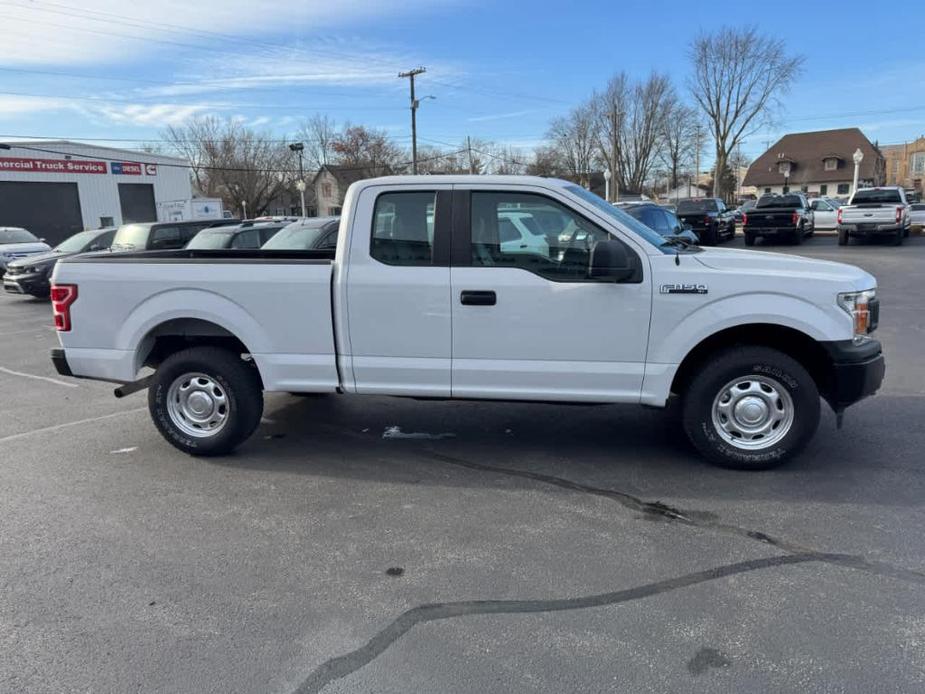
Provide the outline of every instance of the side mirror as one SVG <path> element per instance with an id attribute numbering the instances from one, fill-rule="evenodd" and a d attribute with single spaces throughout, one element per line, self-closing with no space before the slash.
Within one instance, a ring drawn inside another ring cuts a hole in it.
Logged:
<path id="1" fill-rule="evenodd" d="M 591 254 L 589 273 L 590 278 L 606 281 L 623 282 L 631 278 L 634 273 L 634 268 L 631 262 L 630 256 L 623 244 L 615 240 L 604 240 L 598 242 L 594 247 Z"/>
<path id="2" fill-rule="evenodd" d="M 47 242 L 45 241 L 47 240 L 43 237 L 38 239 L 40 240 L 39 241 L 43 243 Z"/>

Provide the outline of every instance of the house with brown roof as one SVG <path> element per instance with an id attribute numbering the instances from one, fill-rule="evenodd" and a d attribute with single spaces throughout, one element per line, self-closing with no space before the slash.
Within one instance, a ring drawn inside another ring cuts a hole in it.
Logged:
<path id="1" fill-rule="evenodd" d="M 820 196 L 850 196 L 854 172 L 853 154 L 858 149 L 864 154 L 859 169 L 858 187 L 883 185 L 885 167 L 884 158 L 877 147 L 857 128 L 840 129 L 791 134 L 785 135 L 751 164 L 742 185 L 757 187 L 758 194 L 798 191 Z"/>
<path id="2" fill-rule="evenodd" d="M 378 175 L 385 175 L 389 173 L 387 167 L 370 168 L 329 165 L 323 165 L 316 174 L 312 183 L 314 190 L 317 213 L 321 216 L 340 215 L 346 191 L 352 183 Z"/>

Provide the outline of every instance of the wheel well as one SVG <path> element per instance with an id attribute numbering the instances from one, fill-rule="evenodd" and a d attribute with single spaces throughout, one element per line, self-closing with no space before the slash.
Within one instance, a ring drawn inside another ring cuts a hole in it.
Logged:
<path id="1" fill-rule="evenodd" d="M 141 365 L 155 369 L 170 355 L 193 346 L 211 346 L 221 348 L 242 356 L 251 354 L 248 348 L 236 335 L 216 324 L 202 319 L 184 318 L 170 320 L 160 324 L 151 330 L 140 343 L 139 352 Z"/>
<path id="2" fill-rule="evenodd" d="M 676 394 L 684 392 L 690 381 L 706 361 L 718 351 L 729 347 L 751 345 L 769 347 L 783 352 L 803 365 L 814 380 L 821 394 L 826 395 L 831 389 L 831 359 L 823 347 L 811 337 L 800 331 L 784 326 L 772 324 L 748 324 L 725 329 L 704 339 L 690 351 L 679 366 L 672 383 L 671 392 Z"/>

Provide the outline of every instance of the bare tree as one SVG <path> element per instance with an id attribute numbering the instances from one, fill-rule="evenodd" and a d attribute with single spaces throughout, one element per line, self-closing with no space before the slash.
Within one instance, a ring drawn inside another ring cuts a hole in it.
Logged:
<path id="1" fill-rule="evenodd" d="M 614 194 L 627 187 L 623 174 L 623 168 L 620 162 L 620 152 L 624 136 L 623 132 L 630 90 L 628 77 L 625 72 L 621 72 L 610 79 L 604 91 L 593 95 L 591 101 L 595 122 L 595 127 L 597 154 L 606 169 L 610 170 L 612 175 L 611 198 L 616 199 Z"/>
<path id="2" fill-rule="evenodd" d="M 584 104 L 573 109 L 567 116 L 554 119 L 550 125 L 547 137 L 557 152 L 565 174 L 587 188 L 590 183 L 590 175 L 597 143 L 594 114 L 590 105 Z"/>
<path id="3" fill-rule="evenodd" d="M 802 67 L 803 57 L 787 55 L 783 41 L 760 35 L 755 27 L 741 29 L 723 28 L 712 34 L 702 34 L 695 39 L 690 50 L 694 71 L 690 86 L 692 95 L 708 118 L 715 144 L 715 171 L 725 171 L 730 153 L 745 137 L 770 121 L 780 96 L 787 91 Z M 722 176 L 714 176 L 714 195 L 722 196 Z"/>
<path id="4" fill-rule="evenodd" d="M 298 131 L 298 137 L 305 145 L 304 153 L 306 166 L 309 170 L 317 170 L 326 164 L 331 163 L 334 157 L 333 144 L 337 137 L 337 131 L 336 122 L 326 114 L 319 113 L 304 121 Z"/>
<path id="5" fill-rule="evenodd" d="M 675 101 L 669 109 L 663 125 L 662 159 L 670 179 L 670 187 L 675 188 L 679 185 L 683 172 L 691 167 L 694 162 L 697 143 L 698 114 L 696 110 Z"/>
<path id="6" fill-rule="evenodd" d="M 360 125 L 352 125 L 348 123 L 331 143 L 331 149 L 335 156 L 337 165 L 361 169 L 365 175 L 371 177 L 383 175 L 401 168 L 405 153 L 390 141 L 385 131 L 370 128 Z"/>
<path id="7" fill-rule="evenodd" d="M 259 133 L 233 120 L 223 121 L 213 117 L 191 119 L 185 126 L 167 128 L 163 137 L 178 153 L 189 161 L 197 188 L 205 195 L 221 197 L 230 210 L 240 208 L 242 201 L 246 203 L 248 213 L 256 216 L 265 213 L 270 202 L 289 186 L 295 174 L 290 158 L 290 152 L 284 143 L 267 133 Z"/>

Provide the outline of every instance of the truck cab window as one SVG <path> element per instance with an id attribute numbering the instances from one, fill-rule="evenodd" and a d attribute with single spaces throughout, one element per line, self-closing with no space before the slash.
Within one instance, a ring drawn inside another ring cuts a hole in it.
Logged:
<path id="1" fill-rule="evenodd" d="M 473 266 L 519 267 L 551 280 L 562 281 L 579 281 L 587 278 L 592 248 L 598 241 L 610 238 L 607 233 L 565 207 L 542 195 L 501 192 L 472 192 L 470 238 Z"/>
<path id="2" fill-rule="evenodd" d="M 433 225 L 436 195 L 434 191 L 415 191 L 413 192 L 389 193 L 380 194 L 376 201 L 373 218 L 371 256 L 383 263 L 394 265 L 431 265 L 433 257 Z"/>

